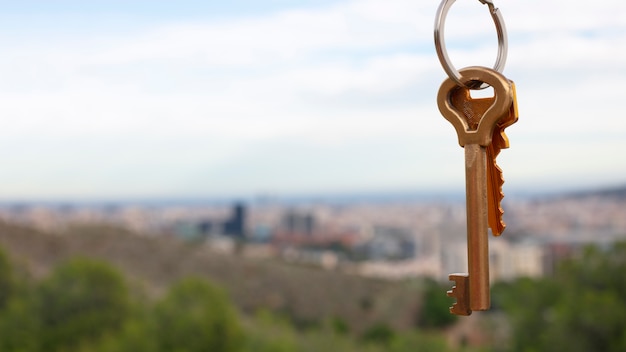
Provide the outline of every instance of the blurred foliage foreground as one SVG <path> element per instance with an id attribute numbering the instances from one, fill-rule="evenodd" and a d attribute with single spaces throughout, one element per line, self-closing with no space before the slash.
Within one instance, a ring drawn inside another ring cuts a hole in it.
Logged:
<path id="1" fill-rule="evenodd" d="M 493 349 L 504 351 L 566 351 L 570 352 L 597 351 L 626 351 L 626 242 L 620 242 L 606 248 L 587 246 L 580 255 L 562 262 L 554 278 L 533 279 L 520 279 L 511 283 L 501 283 L 494 287 L 494 306 L 502 309 L 510 326 L 510 337 L 505 345 Z"/>
<path id="2" fill-rule="evenodd" d="M 77 257 L 61 262 L 45 277 L 34 279 L 23 266 L 12 264 L 4 250 L 0 250 L 0 352 L 18 351 L 23 352 L 46 351 L 56 352 L 143 351 L 191 352 L 196 351 L 222 352 L 239 351 L 281 352 L 298 351 L 416 351 L 449 351 L 442 333 L 397 332 L 384 323 L 376 324 L 362 333 L 354 334 L 347 323 L 339 318 L 329 319 L 315 326 L 300 327 L 287 317 L 261 309 L 253 316 L 239 314 L 222 289 L 204 278 L 187 277 L 175 282 L 162 294 L 155 298 L 149 296 L 144 288 L 134 285 L 117 269 L 106 261 Z M 427 317 L 422 326 L 436 326 L 454 321 L 455 319 Z M 426 286 L 426 292 L 442 291 L 443 287 L 430 281 Z M 447 317 L 446 307 L 450 302 L 442 302 L 437 314 Z"/>
<path id="3" fill-rule="evenodd" d="M 314 327 L 296 328 L 291 321 L 268 311 L 260 311 L 254 316 L 240 315 L 221 289 L 203 278 L 188 277 L 171 284 L 164 293 L 153 299 L 130 284 L 119 271 L 106 262 L 77 257 L 60 263 L 45 277 L 34 280 L 24 268 L 13 266 L 4 251 L 0 251 L 0 351 L 62 351 L 66 352 L 117 351 L 189 351 L 258 351 L 262 352 L 319 351 L 391 351 L 451 351 L 441 331 L 442 327 L 454 322 L 447 313 L 448 301 L 440 300 L 446 290 L 432 282 L 426 283 L 423 312 L 414 331 L 396 331 L 384 324 L 375 325 L 363 333 L 354 334 L 342 319 L 330 319 Z M 492 337 L 482 351 L 626 351 L 626 303 L 623 298 L 626 291 L 626 243 L 620 243 L 608 248 L 588 247 L 580 257 L 564 262 L 554 279 L 520 279 L 513 282 L 497 284 L 494 288 L 494 310 L 480 316 L 489 336 L 503 335 L 502 339 Z"/>

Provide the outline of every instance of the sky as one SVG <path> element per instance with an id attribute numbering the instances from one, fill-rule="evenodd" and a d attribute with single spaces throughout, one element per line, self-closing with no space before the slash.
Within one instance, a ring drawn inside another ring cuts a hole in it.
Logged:
<path id="1" fill-rule="evenodd" d="M 432 31 L 439 0 L 242 0 L 226 1 L 92 0 L 0 1 L 0 200 L 149 198 L 154 197 L 194 197 L 376 192 L 447 192 L 464 190 L 464 154 L 453 128 L 440 114 L 436 102 L 437 92 L 446 75 L 436 56 Z M 626 3 L 622 0 L 589 1 L 493 0 L 505 19 L 510 49 L 503 74 L 516 83 L 520 121 L 506 130 L 511 147 L 501 153 L 497 161 L 504 170 L 505 192 L 573 190 L 626 184 L 626 115 L 621 104 L 626 98 Z M 445 37 L 448 52 L 456 68 L 493 65 L 497 52 L 496 31 L 486 6 L 477 1 L 456 1 L 447 16 Z"/>

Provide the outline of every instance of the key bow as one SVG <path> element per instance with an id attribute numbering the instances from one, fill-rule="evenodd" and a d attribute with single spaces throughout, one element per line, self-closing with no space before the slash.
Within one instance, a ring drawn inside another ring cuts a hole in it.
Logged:
<path id="1" fill-rule="evenodd" d="M 511 82 L 501 74 L 494 70 L 482 67 L 468 67 L 460 71 L 464 83 L 475 81 L 489 84 L 494 90 L 494 97 L 483 99 L 471 99 L 469 89 L 458 85 L 450 79 L 443 82 L 438 93 L 438 107 L 443 116 L 453 125 L 457 133 L 459 144 L 463 147 L 467 144 L 476 144 L 486 147 L 491 144 L 493 133 L 497 123 L 508 111 L 512 102 L 511 89 Z"/>

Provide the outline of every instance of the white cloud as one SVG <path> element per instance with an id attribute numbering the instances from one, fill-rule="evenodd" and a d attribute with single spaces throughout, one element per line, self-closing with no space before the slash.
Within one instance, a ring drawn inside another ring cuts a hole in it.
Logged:
<path id="1" fill-rule="evenodd" d="M 182 22 L 148 25 L 133 33 L 103 33 L 92 38 L 80 33 L 44 39 L 23 34 L 22 41 L 6 41 L 7 52 L 0 59 L 0 113 L 5 119 L 0 138 L 6 150 L 19 150 L 28 144 L 20 160 L 5 152 L 0 157 L 9 171 L 0 175 L 0 193 L 55 192 L 60 195 L 88 192 L 69 183 L 56 187 L 71 170 L 92 169 L 87 178 L 101 192 L 132 190 L 145 178 L 153 180 L 148 190 L 175 189 L 186 180 L 194 180 L 187 188 L 201 187 L 200 170 L 212 170 L 219 176 L 234 168 L 251 176 L 244 181 L 239 177 L 213 179 L 215 187 L 234 190 L 247 184 L 248 189 L 289 183 L 278 174 L 263 172 L 262 165 L 249 162 L 261 152 L 276 153 L 275 145 L 289 154 L 305 150 L 321 169 L 332 152 L 354 154 L 353 170 L 373 169 L 366 182 L 373 188 L 399 184 L 437 184 L 457 177 L 436 177 L 437 172 L 418 171 L 428 159 L 430 171 L 454 169 L 445 158 L 431 158 L 432 150 L 446 150 L 445 156 L 460 152 L 453 130 L 436 109 L 436 93 L 445 75 L 436 58 L 431 34 L 437 2 L 369 0 L 346 2 L 315 10 L 288 10 L 264 16 L 238 18 L 212 22 Z M 567 152 L 577 142 L 584 151 L 580 136 L 589 132 L 596 141 L 612 135 L 611 148 L 626 148 L 626 124 L 620 116 L 621 86 L 626 78 L 626 6 L 621 0 L 598 3 L 528 1 L 496 2 L 503 12 L 511 37 L 508 65 L 504 72 L 517 82 L 521 121 L 510 129 L 512 150 L 520 164 L 510 164 L 511 174 L 530 180 L 544 173 L 586 173 L 583 163 L 562 162 L 571 166 L 545 171 L 546 159 L 524 156 L 524 150 L 534 150 L 533 141 L 548 136 L 552 130 L 560 142 L 550 144 L 552 159 Z M 456 66 L 487 65 L 496 58 L 495 33 L 485 6 L 476 1 L 454 3 L 447 25 L 448 50 Z M 377 165 L 383 165 L 385 145 L 418 150 L 417 154 L 402 153 L 384 168 L 368 165 L 367 155 L 378 155 Z M 589 144 L 603 153 L 594 160 L 594 169 L 619 170 L 625 163 L 605 156 L 608 144 Z M 351 184 L 349 171 L 337 173 L 337 184 Z M 137 175 L 123 179 L 111 176 L 130 169 Z M 315 177 L 293 184 L 294 190 L 305 182 L 316 183 Z M 31 175 L 23 181 L 14 187 L 21 174 Z M 315 159 L 315 149 L 325 158 Z M 39 160 L 62 160 L 56 164 Z M 293 139 L 300 143 L 290 149 Z M 59 175 L 46 180 L 46 174 Z"/>

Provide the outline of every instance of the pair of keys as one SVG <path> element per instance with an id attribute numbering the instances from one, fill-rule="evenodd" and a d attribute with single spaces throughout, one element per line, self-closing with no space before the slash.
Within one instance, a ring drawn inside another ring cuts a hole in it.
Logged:
<path id="1" fill-rule="evenodd" d="M 496 237 L 501 234 L 506 226 L 502 219 L 503 211 L 500 204 L 503 198 L 502 186 L 504 182 L 502 172 L 495 161 L 501 149 L 509 148 L 509 141 L 503 130 L 518 120 L 517 106 L 514 83 L 495 70 L 484 67 L 469 67 L 460 71 L 460 85 L 450 77 L 442 83 L 438 95 L 438 106 L 441 113 L 454 127 L 458 136 L 458 141 L 465 151 L 467 226 L 468 260 L 468 273 L 450 275 L 449 279 L 455 282 L 455 286 L 447 292 L 448 296 L 456 298 L 456 302 L 450 309 L 451 313 L 458 315 L 470 315 L 472 311 L 488 309 L 490 305 L 489 276 L 488 227 Z M 485 84 L 493 87 L 494 97 L 472 99 L 469 87 L 478 87 Z"/>

